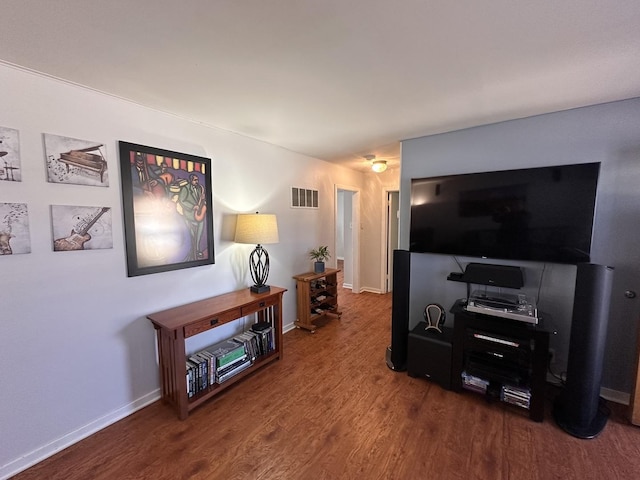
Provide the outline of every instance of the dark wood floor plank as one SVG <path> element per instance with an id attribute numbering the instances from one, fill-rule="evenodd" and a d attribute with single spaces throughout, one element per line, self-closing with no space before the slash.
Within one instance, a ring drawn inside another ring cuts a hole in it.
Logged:
<path id="1" fill-rule="evenodd" d="M 284 335 L 284 359 L 269 365 L 196 409 L 182 422 L 168 406 L 158 401 L 16 476 L 14 480 L 157 479 L 239 479 L 372 479 L 409 480 L 425 478 L 459 480 L 640 479 L 640 428 L 628 424 L 625 408 L 611 403 L 611 417 L 603 432 L 593 440 L 577 440 L 560 429 L 551 418 L 551 404 L 558 390 L 550 386 L 544 423 L 531 422 L 524 411 L 498 402 L 490 403 L 472 392 L 454 393 L 429 382 L 387 369 L 383 356 L 390 341 L 391 295 L 355 294 L 340 288 L 341 319 L 326 319 L 313 334 L 297 329 Z"/>

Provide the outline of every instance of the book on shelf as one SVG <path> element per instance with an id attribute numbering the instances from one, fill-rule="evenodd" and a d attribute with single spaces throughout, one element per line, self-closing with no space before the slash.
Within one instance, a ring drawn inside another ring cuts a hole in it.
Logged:
<path id="1" fill-rule="evenodd" d="M 251 362 L 247 357 L 242 362 L 229 366 L 217 372 L 217 383 L 222 383 L 236 375 L 250 366 L 251 366 Z"/>
<path id="2" fill-rule="evenodd" d="M 245 336 L 249 337 L 252 351 L 255 356 L 255 359 L 259 358 L 262 354 L 260 346 L 261 341 L 260 338 L 260 334 L 250 330 L 244 332 Z"/>
<path id="3" fill-rule="evenodd" d="M 191 365 L 192 377 L 191 383 L 191 387 L 192 395 L 194 395 L 199 392 L 200 376 L 200 369 L 199 364 L 190 357 L 189 356 L 188 360 Z"/>
<path id="4" fill-rule="evenodd" d="M 239 364 L 243 363 L 248 359 L 250 360 L 249 356 L 245 354 L 237 359 L 221 367 L 217 367 L 216 370 L 216 377 L 220 375 L 220 372 L 234 367 L 238 365 Z"/>
<path id="5" fill-rule="evenodd" d="M 254 323 L 251 327 L 251 330 L 255 332 L 261 332 L 267 330 L 271 328 L 271 324 L 268 322 L 262 321 L 264 322 L 258 322 Z"/>
<path id="6" fill-rule="evenodd" d="M 238 343 L 244 345 L 245 350 L 251 361 L 255 361 L 257 357 L 257 353 L 256 348 L 257 344 L 255 341 L 255 337 L 246 332 L 237 335 L 231 339 Z"/>
<path id="7" fill-rule="evenodd" d="M 206 360 L 197 354 L 193 354 L 187 359 L 195 365 L 195 394 L 207 388 L 208 384 L 207 375 Z"/>
<path id="8" fill-rule="evenodd" d="M 201 377 L 201 368 L 199 364 L 190 359 L 188 359 L 186 363 L 187 369 L 187 388 L 188 398 L 193 396 L 202 390 Z"/>
<path id="9" fill-rule="evenodd" d="M 189 355 L 186 360 L 186 372 L 187 394 L 190 398 L 215 384 L 219 384 L 225 381 L 251 366 L 256 359 L 275 350 L 275 331 L 270 322 L 258 322 L 252 325 L 251 329 L 240 333 L 231 338 L 215 344 Z"/>
<path id="10" fill-rule="evenodd" d="M 215 382 L 216 366 L 216 357 L 210 352 L 206 350 L 201 350 L 198 354 L 206 359 L 207 363 L 208 375 L 208 384 L 212 386 Z"/>
<path id="11" fill-rule="evenodd" d="M 275 336 L 273 328 L 269 322 L 258 322 L 252 325 L 251 330 L 258 336 L 258 340 L 259 348 L 261 355 L 265 355 L 269 353 L 275 349 Z"/>
<path id="12" fill-rule="evenodd" d="M 194 373 L 195 365 L 191 362 L 187 360 L 186 363 L 186 384 L 187 394 L 189 398 L 195 394 L 194 385 Z"/>
<path id="13" fill-rule="evenodd" d="M 222 367 L 236 360 L 246 354 L 244 346 L 230 339 L 229 339 L 204 349 L 216 356 L 216 367 Z"/>
<path id="14" fill-rule="evenodd" d="M 199 351 L 196 355 L 201 358 L 202 358 L 204 366 L 204 375 L 202 381 L 203 389 L 206 389 L 210 384 L 211 369 L 210 358 L 206 355 L 205 355 L 204 351 Z"/>

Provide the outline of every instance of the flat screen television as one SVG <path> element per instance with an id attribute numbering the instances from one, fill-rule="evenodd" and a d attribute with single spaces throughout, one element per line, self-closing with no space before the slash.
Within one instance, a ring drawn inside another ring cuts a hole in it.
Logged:
<path id="1" fill-rule="evenodd" d="M 578 164 L 412 179 L 411 190 L 410 251 L 496 259 L 522 260 L 572 264 L 589 261 L 600 163 Z"/>

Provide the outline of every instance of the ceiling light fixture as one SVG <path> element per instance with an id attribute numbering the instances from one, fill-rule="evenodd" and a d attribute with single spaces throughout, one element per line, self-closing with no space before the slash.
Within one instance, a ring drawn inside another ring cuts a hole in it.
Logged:
<path id="1" fill-rule="evenodd" d="M 384 160 L 377 160 L 372 162 L 372 170 L 377 173 L 379 173 L 384 172 L 387 168 L 387 162 Z"/>
<path id="2" fill-rule="evenodd" d="M 370 155 L 365 155 L 364 158 L 372 162 L 372 163 L 371 167 L 374 172 L 379 173 L 384 172 L 387 168 L 387 161 L 385 160 L 376 160 L 376 156 L 374 155 L 368 154 Z"/>

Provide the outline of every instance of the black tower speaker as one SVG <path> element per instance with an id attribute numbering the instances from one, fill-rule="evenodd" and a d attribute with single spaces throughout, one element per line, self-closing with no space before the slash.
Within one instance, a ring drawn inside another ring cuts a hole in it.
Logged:
<path id="1" fill-rule="evenodd" d="M 566 381 L 565 387 L 556 400 L 553 413 L 557 424 L 568 433 L 579 438 L 593 438 L 601 432 L 607 421 L 607 415 L 600 407 L 600 388 L 613 276 L 613 267 L 586 263 L 577 265 L 577 271 Z"/>
<path id="2" fill-rule="evenodd" d="M 392 303 L 391 334 L 391 345 L 387 348 L 386 355 L 386 363 L 389 368 L 396 371 L 402 371 L 406 370 L 407 355 L 409 328 L 409 308 L 410 286 L 410 263 L 411 255 L 409 251 L 401 250 L 394 250 L 393 255 L 393 280 Z"/>

